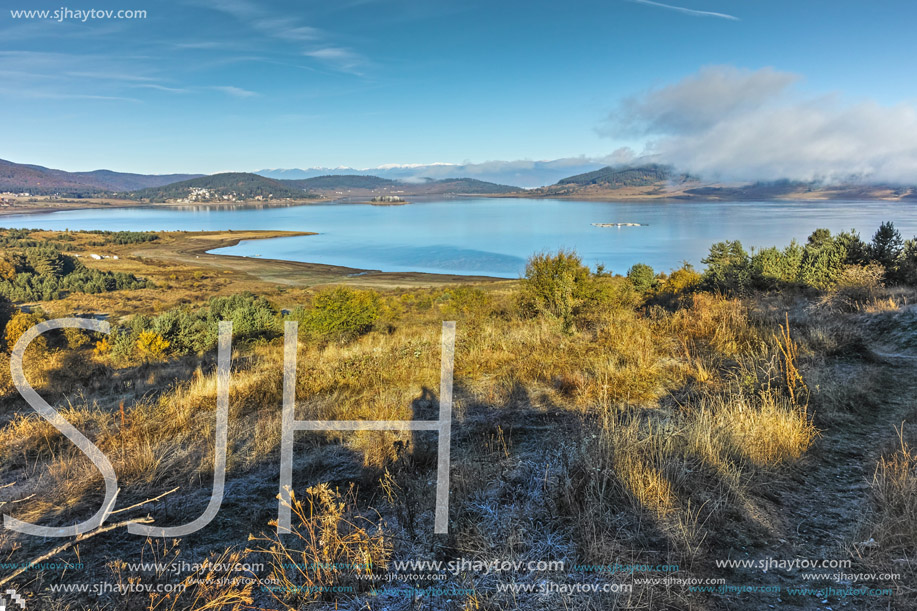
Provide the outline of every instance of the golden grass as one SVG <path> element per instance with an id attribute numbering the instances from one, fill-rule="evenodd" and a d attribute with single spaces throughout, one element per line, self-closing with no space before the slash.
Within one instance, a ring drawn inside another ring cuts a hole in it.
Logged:
<path id="1" fill-rule="evenodd" d="M 457 305 L 437 289 L 387 297 L 386 318 L 377 330 L 347 343 L 302 341 L 298 349 L 297 419 L 406 420 L 438 408 L 440 323 L 446 316 L 458 319 L 455 421 L 474 449 L 454 443 L 453 515 L 457 547 L 514 556 L 534 537 L 518 524 L 498 542 L 490 541 L 480 512 L 501 516 L 500 495 L 530 495 L 524 514 L 543 515 L 572 537 L 579 556 L 591 562 L 614 561 L 627 552 L 638 556 L 644 521 L 662 534 L 685 565 L 702 554 L 710 532 L 729 510 L 740 513 L 753 503 L 751 490 L 806 453 L 817 435 L 808 410 L 806 355 L 814 351 L 808 336 L 798 339 L 783 311 L 760 314 L 750 302 L 704 294 L 687 295 L 677 309 L 635 308 L 630 301 L 610 302 L 591 312 L 575 333 L 564 333 L 553 320 L 516 316 L 514 291 L 499 286 L 469 305 Z M 404 532 L 425 517 L 424 496 L 405 483 L 412 478 L 426 483 L 430 475 L 412 436 L 402 432 L 311 433 L 314 455 L 320 461 L 326 446 L 345 446 L 364 470 L 363 489 L 339 494 L 326 484 L 303 490 L 293 503 L 298 524 L 294 544 L 259 535 L 248 554 L 264 554 L 273 559 L 272 578 L 287 587 L 325 584 L 354 578 L 339 572 L 290 572 L 289 563 L 368 561 L 382 567 L 395 553 L 405 554 Z M 194 482 L 206 487 L 212 470 L 216 383 L 211 360 L 200 366 L 157 363 L 117 372 L 148 392 L 124 400 L 108 395 L 85 401 L 77 396 L 62 412 L 112 459 L 126 497 L 145 497 Z M 265 468 L 275 472 L 281 431 L 282 347 L 279 340 L 237 348 L 230 388 L 229 472 L 232 479 Z M 28 414 L 13 416 L 0 431 L 3 459 L 43 478 L 40 485 L 48 494 L 17 509 L 19 519 L 59 521 L 92 504 L 102 481 L 92 465 L 43 420 Z M 548 426 L 516 444 L 513 428 L 525 430 L 535 416 L 557 416 L 580 424 L 583 436 L 563 439 Z M 63 362 L 55 353 L 34 375 L 35 385 L 50 396 L 60 394 L 47 370 Z M 395 508 L 397 524 L 367 521 L 369 497 Z M 839 380 L 817 375 L 825 387 L 811 390 L 817 403 Z M 883 479 L 904 481 L 890 462 Z M 556 449 L 559 457 L 552 463 L 537 453 Z M 467 604 L 487 608 L 490 601 L 471 598 Z M 253 533 L 265 524 L 244 524 Z"/>
<path id="2" fill-rule="evenodd" d="M 380 519 L 377 523 L 357 514 L 356 497 L 353 487 L 343 494 L 324 483 L 305 490 L 305 500 L 300 500 L 291 490 L 291 533 L 281 537 L 274 533 L 249 537 L 250 552 L 264 554 L 270 563 L 270 595 L 278 601 L 306 601 L 318 599 L 339 598 L 321 590 L 333 585 L 353 588 L 354 592 L 369 588 L 373 582 L 357 580 L 353 576 L 357 574 L 368 575 L 385 569 L 392 551 L 392 545 L 385 533 Z"/>
<path id="3" fill-rule="evenodd" d="M 891 554 L 909 552 L 917 546 L 917 452 L 906 439 L 904 424 L 899 430 L 899 447 L 895 451 L 880 458 L 872 480 L 872 490 L 875 512 L 872 522 L 871 536 L 881 547 L 884 552 Z"/>
<path id="4" fill-rule="evenodd" d="M 805 411 L 795 407 L 791 400 L 781 397 L 775 392 L 762 391 L 757 397 L 736 396 L 730 397 L 719 396 L 703 402 L 700 407 L 690 418 L 686 432 L 690 448 L 709 464 L 723 467 L 727 462 L 745 463 L 758 467 L 771 467 L 797 459 L 810 447 L 816 436 L 816 431 Z"/>

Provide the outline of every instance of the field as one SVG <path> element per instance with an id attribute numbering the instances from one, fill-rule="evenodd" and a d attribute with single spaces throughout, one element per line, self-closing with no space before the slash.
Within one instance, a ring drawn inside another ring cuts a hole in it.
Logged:
<path id="1" fill-rule="evenodd" d="M 804 247 L 747 255 L 731 242 L 713 248 L 703 274 L 685 267 L 663 275 L 636 265 L 625 278 L 583 268 L 574 252 L 534 255 L 524 279 L 509 281 L 416 274 L 359 274 L 359 270 L 208 255 L 204 251 L 239 240 L 279 234 L 32 232 L 4 231 L 1 276 L 12 302 L 4 315 L 6 349 L 0 356 L 0 508 L 21 521 L 58 526 L 82 522 L 98 510 L 106 491 L 99 470 L 66 437 L 30 409 L 10 379 L 9 355 L 22 332 L 42 319 L 78 315 L 109 321 L 113 332 L 54 331 L 24 353 L 27 382 L 106 454 L 119 478 L 116 504 L 103 527 L 77 537 L 53 539 L 0 530 L 0 585 L 27 595 L 27 608 L 75 611 L 79 609 L 755 609 L 779 606 L 802 609 L 909 609 L 917 605 L 913 557 L 917 543 L 917 434 L 914 430 L 917 356 L 911 245 L 879 237 L 869 244 L 816 232 Z M 439 414 L 441 321 L 456 321 L 448 534 L 433 533 L 438 435 L 422 431 L 297 432 L 293 452 L 292 534 L 277 535 L 284 367 L 283 324 L 298 322 L 295 418 L 302 420 L 432 420 Z M 183 538 L 151 539 L 127 533 L 128 523 L 177 526 L 201 516 L 211 496 L 217 452 L 217 322 L 233 321 L 225 493 L 219 513 L 207 526 Z"/>

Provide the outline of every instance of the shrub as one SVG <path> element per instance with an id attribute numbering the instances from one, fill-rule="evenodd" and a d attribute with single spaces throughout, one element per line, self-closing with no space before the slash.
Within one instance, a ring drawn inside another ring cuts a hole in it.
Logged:
<path id="1" fill-rule="evenodd" d="M 112 347 L 110 343 L 107 338 L 103 338 L 96 342 L 94 347 L 93 352 L 95 356 L 100 357 L 107 355 L 110 353 Z"/>
<path id="2" fill-rule="evenodd" d="M 12 351 L 16 343 L 23 334 L 35 325 L 47 319 L 42 314 L 35 312 L 31 313 L 19 312 L 14 314 L 7 324 L 5 330 L 5 338 L 8 351 Z M 32 341 L 31 345 L 43 351 L 47 348 L 47 341 L 44 335 L 40 335 Z"/>
<path id="3" fill-rule="evenodd" d="M 641 263 L 637 263 L 630 268 L 627 273 L 627 277 L 635 289 L 639 292 L 645 293 L 650 291 L 657 285 L 657 281 L 655 273 L 652 267 L 646 264 Z"/>
<path id="4" fill-rule="evenodd" d="M 867 244 L 863 242 L 858 233 L 853 229 L 848 232 L 841 232 L 836 236 L 836 240 L 843 246 L 846 251 L 846 263 L 852 265 L 864 265 L 868 263 L 870 259 L 869 254 L 869 248 Z"/>
<path id="5" fill-rule="evenodd" d="M 150 324 L 150 329 L 161 335 L 170 342 L 170 352 L 178 355 L 195 354 L 201 353 L 216 345 L 218 335 L 217 322 L 209 323 L 204 316 L 192 312 L 189 308 L 182 307 L 169 310 L 152 320 Z"/>
<path id="6" fill-rule="evenodd" d="M 27 249 L 24 253 L 28 265 L 35 273 L 46 276 L 60 277 L 72 271 L 75 265 L 71 258 L 63 255 L 53 247 L 42 246 Z"/>
<path id="7" fill-rule="evenodd" d="M 556 254 L 542 253 L 534 255 L 527 261 L 525 276 L 521 283 L 521 303 L 523 310 L 531 314 L 543 314 L 559 319 L 563 329 L 568 332 L 573 330 L 575 316 L 586 300 L 594 298 L 596 289 L 592 273 L 582 262 L 579 256 L 573 251 L 560 250 Z"/>
<path id="8" fill-rule="evenodd" d="M 712 245 L 708 256 L 701 261 L 707 266 L 703 276 L 703 283 L 708 288 L 728 293 L 742 293 L 750 288 L 752 278 L 749 257 L 739 241 L 724 241 Z"/>
<path id="9" fill-rule="evenodd" d="M 656 290 L 656 297 L 660 299 L 663 304 L 666 299 L 676 298 L 691 293 L 701 285 L 702 277 L 693 267 L 690 263 L 685 262 L 681 268 L 675 270 L 666 278 L 658 282 Z"/>
<path id="10" fill-rule="evenodd" d="M 753 285 L 757 288 L 768 290 L 794 284 L 798 282 L 803 255 L 803 248 L 794 240 L 785 248 L 781 251 L 774 247 L 765 248 L 752 254 L 750 262 Z"/>
<path id="11" fill-rule="evenodd" d="M 84 346 L 90 342 L 90 338 L 88 334 L 84 329 L 78 328 L 71 328 L 69 327 L 62 330 L 67 346 L 72 349 L 77 349 Z"/>
<path id="12" fill-rule="evenodd" d="M 10 301 L 1 295 L 0 296 L 0 331 L 4 330 L 13 313 L 13 307 Z"/>
<path id="13" fill-rule="evenodd" d="M 300 331 L 307 335 L 326 338 L 332 338 L 344 341 L 349 340 L 369 332 L 380 315 L 380 300 L 378 294 L 372 291 L 357 290 L 345 287 L 337 287 L 319 292 L 313 299 L 311 309 L 297 309 L 293 317 L 300 321 Z"/>
<path id="14" fill-rule="evenodd" d="M 103 236 L 101 240 L 90 241 L 89 244 L 93 246 L 136 244 L 157 240 L 158 236 L 152 232 L 118 231 L 98 231 L 90 232 Z"/>
<path id="15" fill-rule="evenodd" d="M 451 318 L 469 318 L 476 319 L 483 318 L 490 306 L 490 296 L 480 288 L 465 286 L 459 286 L 446 289 L 440 298 L 441 310 L 444 316 Z"/>
<path id="16" fill-rule="evenodd" d="M 8 281 L 13 279 L 17 273 L 16 266 L 12 262 L 5 258 L 0 258 L 0 280 Z"/>
<path id="17" fill-rule="evenodd" d="M 808 239 L 807 243 L 803 250 L 799 274 L 799 279 L 803 284 L 820 289 L 829 289 L 836 285 L 846 266 L 847 252 L 843 243 L 831 236 L 830 231 L 826 229 L 817 229 Z"/>
<path id="18" fill-rule="evenodd" d="M 256 296 L 249 292 L 245 292 L 230 296 L 211 298 L 208 303 L 208 315 L 206 319 L 208 330 L 214 334 L 214 342 L 218 321 L 231 320 L 233 324 L 233 334 L 236 339 L 251 339 L 274 336 L 278 331 L 278 323 L 277 312 L 265 298 Z"/>
<path id="19" fill-rule="evenodd" d="M 109 354 L 113 360 L 125 362 L 131 360 L 134 354 L 139 333 L 133 333 L 128 329 L 117 329 L 112 332 L 105 342 L 108 347 L 97 345 L 96 348 L 99 354 Z"/>
<path id="20" fill-rule="evenodd" d="M 160 334 L 150 331 L 145 331 L 140 333 L 136 342 L 137 349 L 145 360 L 157 360 L 163 357 L 170 344 L 168 340 L 164 339 Z"/>

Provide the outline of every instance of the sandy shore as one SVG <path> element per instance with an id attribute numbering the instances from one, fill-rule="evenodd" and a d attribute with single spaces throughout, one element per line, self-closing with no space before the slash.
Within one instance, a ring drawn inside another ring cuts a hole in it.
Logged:
<path id="1" fill-rule="evenodd" d="M 269 202 L 250 201 L 238 202 L 203 202 L 197 203 L 175 202 L 152 203 L 106 198 L 102 199 L 58 200 L 40 199 L 36 201 L 14 197 L 12 203 L 0 206 L 0 217 L 19 214 L 35 214 L 74 210 L 131 208 L 153 208 L 226 209 L 290 207 L 321 204 L 336 203 L 329 199 L 317 199 Z"/>
<path id="2" fill-rule="evenodd" d="M 336 283 L 382 288 L 431 286 L 444 284 L 493 282 L 505 282 L 505 279 L 482 276 L 470 276 L 450 274 L 436 274 L 416 272 L 386 272 L 331 265 L 207 253 L 214 249 L 233 246 L 244 240 L 316 235 L 312 232 L 276 231 L 220 231 L 216 232 L 163 232 L 159 240 L 130 247 L 129 254 L 149 262 L 160 261 L 169 264 L 178 264 L 246 274 L 265 282 L 294 286 L 307 286 Z"/>

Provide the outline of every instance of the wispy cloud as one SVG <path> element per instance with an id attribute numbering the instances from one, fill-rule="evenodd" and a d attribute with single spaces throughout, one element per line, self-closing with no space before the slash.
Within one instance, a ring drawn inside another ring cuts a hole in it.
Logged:
<path id="1" fill-rule="evenodd" d="M 181 94 L 188 93 L 191 91 L 190 89 L 171 87 L 166 86 L 153 83 L 146 83 L 142 84 L 138 84 L 133 86 L 139 88 L 151 89 L 164 92 L 171 93 L 177 93 Z"/>
<path id="2" fill-rule="evenodd" d="M 224 41 L 196 41 L 192 42 L 172 43 L 172 46 L 177 49 L 200 50 L 233 50 L 239 48 L 239 45 L 231 44 Z"/>
<path id="3" fill-rule="evenodd" d="M 101 100 L 137 102 L 141 101 L 128 94 L 125 88 L 135 89 L 139 85 L 153 85 L 162 80 L 151 75 L 132 58 L 118 57 L 109 57 L 99 54 L 91 54 L 9 50 L 0 52 L 0 62 L 4 66 L 2 87 L 0 96 L 50 100 Z M 95 66 L 95 70 L 86 70 L 84 66 Z"/>
<path id="4" fill-rule="evenodd" d="M 246 0 L 196 0 L 199 4 L 231 16 L 267 37 L 295 45 L 299 45 L 301 55 L 317 60 L 334 70 L 362 76 L 361 69 L 368 64 L 367 60 L 360 54 L 350 49 L 334 44 L 330 34 L 318 28 L 305 24 L 299 17 L 269 11 L 262 5 Z"/>
<path id="5" fill-rule="evenodd" d="M 258 96 L 260 95 L 256 92 L 233 86 L 212 86 L 210 89 L 221 92 L 230 96 L 238 98 L 249 98 Z"/>
<path id="6" fill-rule="evenodd" d="M 698 10 L 656 2 L 651 0 L 627 0 L 631 2 L 670 10 L 697 17 L 712 17 L 735 21 L 739 21 L 739 18 L 732 15 L 717 12 Z"/>
<path id="7" fill-rule="evenodd" d="M 65 93 L 50 91 L 33 90 L 18 88 L 0 88 L 0 96 L 30 99 L 57 100 L 85 100 L 112 101 L 140 103 L 139 99 L 121 96 L 112 96 L 74 93 Z"/>
<path id="8" fill-rule="evenodd" d="M 273 14 L 269 12 L 261 5 L 245 0 L 200 0 L 199 3 L 209 8 L 229 15 L 267 36 L 291 42 L 307 42 L 317 40 L 324 35 L 322 31 L 316 28 L 303 24 L 298 18 L 281 14 Z"/>
<path id="9" fill-rule="evenodd" d="M 338 70 L 360 75 L 360 69 L 367 61 L 359 54 L 349 49 L 341 47 L 324 47 L 305 52 L 304 55 L 323 62 Z"/>
<path id="10" fill-rule="evenodd" d="M 84 78 L 96 80 L 105 80 L 135 82 L 153 82 L 161 79 L 133 74 L 106 72 L 69 71 L 65 73 L 66 75 L 80 78 Z"/>

